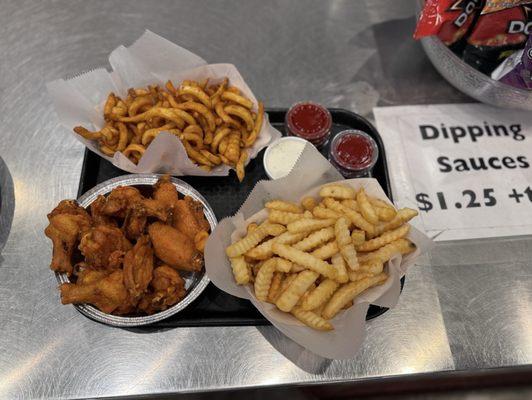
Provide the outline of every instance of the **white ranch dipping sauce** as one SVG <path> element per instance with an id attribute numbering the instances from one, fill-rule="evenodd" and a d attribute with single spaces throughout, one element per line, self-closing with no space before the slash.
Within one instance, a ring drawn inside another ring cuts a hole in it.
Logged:
<path id="1" fill-rule="evenodd" d="M 269 146 L 265 153 L 263 162 L 266 173 L 271 179 L 279 179 L 289 174 L 303 150 L 307 141 L 297 137 L 290 136 L 278 139 Z"/>

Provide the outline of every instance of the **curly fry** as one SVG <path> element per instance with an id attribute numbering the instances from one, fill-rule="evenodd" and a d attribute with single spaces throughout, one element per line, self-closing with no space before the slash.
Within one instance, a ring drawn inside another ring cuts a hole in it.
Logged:
<path id="1" fill-rule="evenodd" d="M 142 143 L 145 147 L 146 146 L 152 142 L 162 131 L 167 132 L 179 138 L 183 132 L 182 132 L 178 129 L 166 129 L 156 128 L 154 129 L 150 129 L 145 132 L 142 136 Z"/>
<path id="2" fill-rule="evenodd" d="M 152 105 L 153 103 L 151 96 L 142 96 L 135 98 L 131 104 L 128 110 L 128 114 L 130 117 L 135 116 L 140 108 L 146 105 Z"/>
<path id="3" fill-rule="evenodd" d="M 90 131 L 85 128 L 81 126 L 77 126 L 72 130 L 75 130 L 73 131 L 86 139 L 91 140 L 101 139 L 101 131 Z"/>
<path id="4" fill-rule="evenodd" d="M 115 94 L 112 91 L 108 96 L 108 97 L 104 106 L 104 119 L 109 119 L 113 109 L 116 105 L 117 102 Z"/>
<path id="5" fill-rule="evenodd" d="M 206 149 L 202 149 L 200 150 L 201 154 L 202 154 L 214 164 L 217 165 L 221 164 L 222 161 L 221 161 L 220 157 L 213 154 L 207 150 Z"/>
<path id="6" fill-rule="evenodd" d="M 234 86 L 229 86 L 226 90 L 233 93 L 238 94 L 240 94 L 241 93 L 239 89 Z"/>
<path id="7" fill-rule="evenodd" d="M 105 145 L 102 145 L 100 148 L 101 151 L 108 156 L 114 156 L 114 154 L 116 151 L 112 149 Z"/>
<path id="8" fill-rule="evenodd" d="M 233 167 L 234 165 L 234 163 L 233 163 L 229 160 L 222 154 L 219 154 L 219 156 L 223 163 L 229 166 Z"/>
<path id="9" fill-rule="evenodd" d="M 161 94 L 166 100 L 172 108 L 179 108 L 179 105 L 172 94 L 167 92 L 161 92 Z"/>
<path id="10" fill-rule="evenodd" d="M 183 82 L 183 84 L 179 90 L 179 92 L 178 90 L 179 95 L 184 95 L 186 94 L 191 95 L 197 98 L 204 105 L 209 108 L 213 107 L 212 106 L 209 96 L 207 95 L 201 87 L 188 85 Z"/>
<path id="11" fill-rule="evenodd" d="M 122 151 L 126 148 L 128 141 L 128 131 L 127 127 L 124 123 L 118 122 L 117 125 L 119 133 L 119 139 L 117 147 L 117 151 Z"/>
<path id="12" fill-rule="evenodd" d="M 248 99 L 238 94 L 234 93 L 230 91 L 224 91 L 221 95 L 222 100 L 231 101 L 248 109 L 250 109 L 253 107 L 253 103 Z"/>
<path id="13" fill-rule="evenodd" d="M 236 173 L 240 183 L 241 182 L 242 182 L 245 176 L 245 163 L 247 159 L 248 155 L 246 151 L 244 150 L 240 153 L 240 157 L 236 165 Z"/>
<path id="14" fill-rule="evenodd" d="M 211 161 L 198 151 L 192 147 L 188 141 L 186 140 L 182 140 L 182 142 L 189 157 L 200 164 L 202 164 L 206 165 L 210 167 L 213 167 L 214 165 Z"/>
<path id="15" fill-rule="evenodd" d="M 141 141 L 143 145 L 146 145 L 150 143 L 160 132 L 169 130 L 175 127 L 175 124 L 172 122 L 161 126 L 163 127 L 149 129 L 145 131 L 142 135 L 142 139 Z"/>
<path id="16" fill-rule="evenodd" d="M 190 133 L 198 135 L 202 137 L 204 136 L 204 134 L 202 128 L 198 125 L 189 125 L 182 131 L 185 133 Z"/>
<path id="17" fill-rule="evenodd" d="M 197 125 L 196 121 L 190 114 L 183 110 L 179 109 L 175 109 L 159 107 L 154 107 L 143 113 L 132 117 L 122 117 L 118 119 L 122 122 L 138 122 L 145 121 L 152 118 L 156 117 L 160 117 L 174 122 L 181 130 L 184 126 L 184 121 L 190 125 Z"/>
<path id="18" fill-rule="evenodd" d="M 215 118 L 211 111 L 204 105 L 199 103 L 193 102 L 188 101 L 188 102 L 178 104 L 176 107 L 184 110 L 191 111 L 195 111 L 202 115 L 206 119 L 208 126 L 211 131 L 214 131 L 216 127 Z"/>
<path id="19" fill-rule="evenodd" d="M 177 93 L 177 91 L 175 87 L 171 81 L 172 80 L 168 80 L 165 85 L 166 88 L 170 93 L 175 94 Z"/>
<path id="20" fill-rule="evenodd" d="M 221 82 L 216 90 L 210 98 L 213 105 L 215 105 L 219 98 L 226 88 L 226 87 L 228 83 L 228 78 L 223 78 L 225 79 Z"/>
<path id="21" fill-rule="evenodd" d="M 177 136 L 183 141 L 192 142 L 194 146 L 195 147 L 199 149 L 203 148 L 203 141 L 201 137 L 201 136 L 195 134 L 189 133 L 182 133 Z"/>
<path id="22" fill-rule="evenodd" d="M 109 123 L 104 126 L 100 132 L 102 137 L 101 141 L 109 147 L 114 146 L 118 143 L 118 131 L 112 127 L 113 126 Z"/>
<path id="23" fill-rule="evenodd" d="M 224 107 L 224 103 L 220 101 L 220 102 L 216 103 L 215 107 L 215 111 L 217 115 L 221 118 L 223 122 L 238 129 L 242 129 L 242 125 L 225 112 Z"/>
<path id="24" fill-rule="evenodd" d="M 146 95 L 150 93 L 150 91 L 145 89 L 134 89 L 134 92 L 135 96 L 141 96 Z"/>
<path id="25" fill-rule="evenodd" d="M 235 163 L 237 162 L 240 156 L 240 133 L 235 131 L 229 135 L 229 140 L 226 151 L 224 153 L 225 156 L 230 160 Z"/>
<path id="26" fill-rule="evenodd" d="M 130 145 L 126 147 L 122 153 L 126 156 L 128 157 L 134 153 L 138 153 L 141 157 L 143 155 L 145 151 L 145 147 L 141 145 L 137 144 L 130 144 Z"/>
<path id="27" fill-rule="evenodd" d="M 225 137 L 231 133 L 231 129 L 228 127 L 220 127 L 215 133 L 211 145 L 211 150 L 214 154 L 218 151 L 218 147 L 221 142 Z"/>
<path id="28" fill-rule="evenodd" d="M 252 131 L 254 127 L 254 122 L 250 113 L 247 109 L 241 106 L 237 105 L 227 105 L 222 109 L 226 112 L 225 113 L 230 115 L 234 115 L 238 117 L 245 122 L 248 131 Z"/>
<path id="29" fill-rule="evenodd" d="M 204 138 L 204 143 L 207 145 L 211 144 L 214 136 L 212 131 L 207 131 Z"/>

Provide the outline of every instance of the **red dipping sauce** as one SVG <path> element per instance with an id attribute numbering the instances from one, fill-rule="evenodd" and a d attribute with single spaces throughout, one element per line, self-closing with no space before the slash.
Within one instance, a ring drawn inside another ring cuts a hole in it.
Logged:
<path id="1" fill-rule="evenodd" d="M 322 146 L 328 141 L 330 135 L 332 123 L 332 118 L 330 112 L 324 107 L 318 104 L 310 102 L 300 102 L 291 106 L 286 115 L 285 120 L 285 127 L 288 134 L 292 136 L 297 136 L 309 141 L 317 147 Z"/>
<path id="2" fill-rule="evenodd" d="M 341 132 L 335 136 L 331 144 L 330 150 L 329 159 L 342 174 L 345 178 L 350 178 L 366 176 L 371 176 L 371 172 L 378 158 L 378 148 L 376 142 L 367 134 L 358 130 L 349 130 Z"/>

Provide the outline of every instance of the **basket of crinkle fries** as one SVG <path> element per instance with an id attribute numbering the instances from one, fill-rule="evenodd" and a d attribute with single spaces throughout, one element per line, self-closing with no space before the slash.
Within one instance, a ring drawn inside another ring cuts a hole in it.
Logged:
<path id="1" fill-rule="evenodd" d="M 121 46 L 112 52 L 109 59 L 114 72 L 97 69 L 70 79 L 50 82 L 47 87 L 62 125 L 87 147 L 123 170 L 136 173 L 169 173 L 175 175 L 228 175 L 230 169 L 234 169 L 239 180 L 243 180 L 247 163 L 273 140 L 281 136 L 270 124 L 262 103 L 256 99 L 234 65 L 226 64 L 207 64 L 200 57 L 148 31 L 129 48 Z"/>
<path id="2" fill-rule="evenodd" d="M 417 211 L 409 208 L 396 209 L 386 197 L 378 182 L 372 178 L 341 180 L 332 166 L 312 146 L 307 146 L 293 171 L 286 178 L 258 184 L 237 214 L 220 222 L 207 243 L 205 252 L 206 270 L 212 282 L 221 289 L 236 296 L 249 299 L 272 324 L 293 340 L 317 354 L 329 358 L 352 358 L 363 341 L 366 313 L 370 304 L 393 308 L 400 294 L 400 280 L 419 255 L 429 247 L 430 239 L 409 225 L 409 221 L 418 215 Z"/>

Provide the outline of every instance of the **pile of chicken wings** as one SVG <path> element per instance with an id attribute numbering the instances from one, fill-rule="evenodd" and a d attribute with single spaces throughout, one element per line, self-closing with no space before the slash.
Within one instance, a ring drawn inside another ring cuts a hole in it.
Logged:
<path id="1" fill-rule="evenodd" d="M 203 250 L 211 228 L 204 215 L 202 204 L 187 196 L 180 199 L 176 188 L 168 176 L 163 176 L 153 187 L 153 193 L 150 197 L 144 196 L 134 186 L 121 186 L 114 189 L 106 196 L 100 195 L 89 207 L 88 211 L 78 205 L 75 200 L 62 200 L 48 216 L 49 224 L 45 230 L 45 235 L 53 241 L 53 253 L 50 268 L 54 271 L 67 274 L 71 283 L 63 283 L 60 287 L 62 304 L 91 304 L 103 312 L 118 315 L 148 315 L 164 310 L 180 301 L 186 294 L 185 283 L 179 271 L 200 271 L 203 267 Z"/>

